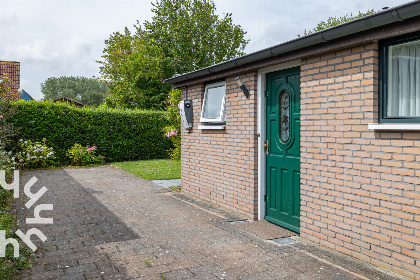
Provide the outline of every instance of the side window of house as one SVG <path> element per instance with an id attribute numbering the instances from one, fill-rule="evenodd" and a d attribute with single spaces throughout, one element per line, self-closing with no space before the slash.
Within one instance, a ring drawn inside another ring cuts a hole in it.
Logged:
<path id="1" fill-rule="evenodd" d="M 384 123 L 420 123 L 420 33 L 419 35 L 387 41 L 381 45 L 380 62 L 381 77 L 380 94 L 380 121 Z"/>
<path id="2" fill-rule="evenodd" d="M 210 123 L 222 123 L 226 121 L 225 115 L 225 111 L 226 89 L 225 82 L 217 82 L 219 83 L 208 84 L 205 88 L 204 96 L 201 115 L 200 122 Z"/>

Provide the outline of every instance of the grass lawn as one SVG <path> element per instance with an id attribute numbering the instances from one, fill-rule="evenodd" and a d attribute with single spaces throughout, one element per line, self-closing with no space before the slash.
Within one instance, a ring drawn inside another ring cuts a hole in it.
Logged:
<path id="1" fill-rule="evenodd" d="M 156 180 L 173 179 L 177 179 L 181 178 L 181 161 L 176 161 L 169 159 L 158 159 L 156 160 L 143 160 L 135 161 L 117 162 L 111 163 L 111 165 L 121 169 L 146 180 Z"/>

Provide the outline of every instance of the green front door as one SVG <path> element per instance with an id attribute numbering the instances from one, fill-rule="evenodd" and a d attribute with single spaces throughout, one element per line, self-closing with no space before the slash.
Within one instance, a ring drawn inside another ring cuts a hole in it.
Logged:
<path id="1" fill-rule="evenodd" d="M 266 118 L 267 132 L 266 153 L 267 186 L 266 193 L 266 215 L 265 219 L 269 221 L 294 231 L 300 232 L 300 67 L 266 74 L 266 110 L 267 114 Z"/>

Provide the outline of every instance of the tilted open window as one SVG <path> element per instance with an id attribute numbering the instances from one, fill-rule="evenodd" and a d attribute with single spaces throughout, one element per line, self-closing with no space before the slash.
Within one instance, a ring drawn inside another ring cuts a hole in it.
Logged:
<path id="1" fill-rule="evenodd" d="M 217 83 L 209 84 L 205 87 L 205 91 L 204 96 L 200 121 L 206 123 L 222 123 L 226 121 L 225 114 L 226 87 L 225 82 L 219 82 Z"/>

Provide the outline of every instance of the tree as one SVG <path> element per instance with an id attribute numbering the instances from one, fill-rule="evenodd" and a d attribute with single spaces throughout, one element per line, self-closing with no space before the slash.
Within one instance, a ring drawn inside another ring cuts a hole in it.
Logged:
<path id="1" fill-rule="evenodd" d="M 351 21 L 360 18 L 373 14 L 377 13 L 379 11 L 376 11 L 372 9 L 373 10 L 369 10 L 365 13 L 363 13 L 359 11 L 359 14 L 353 16 L 353 14 L 342 16 L 344 17 L 328 17 L 330 18 L 326 21 L 328 22 L 321 21 L 316 27 L 311 30 L 304 30 L 304 36 L 321 31 L 325 29 Z M 300 35 L 297 36 L 300 37 Z"/>
<path id="2" fill-rule="evenodd" d="M 52 99 L 56 97 L 64 96 L 76 99 L 88 105 L 99 106 L 103 101 L 108 89 L 107 85 L 102 81 L 93 78 L 79 77 L 74 77 L 72 76 L 68 77 L 62 76 L 58 78 L 54 77 L 48 78 L 45 82 L 41 84 L 41 91 L 44 95 L 44 99 Z"/>
<path id="3" fill-rule="evenodd" d="M 228 13 L 221 18 L 215 14 L 216 8 L 213 0 L 157 0 L 152 10 L 155 14 L 152 18 L 152 22 L 144 22 L 145 31 L 161 49 L 165 58 L 164 62 L 166 67 L 167 77 L 177 74 L 193 71 L 199 69 L 244 55 L 243 50 L 249 41 L 244 38 L 246 32 L 242 30 L 241 26 L 233 24 L 232 18 L 232 14 Z"/>
<path id="4" fill-rule="evenodd" d="M 104 61 L 98 61 L 101 65 L 100 72 L 109 85 L 109 95 L 106 99 L 106 104 L 113 107 L 150 109 L 163 109 L 166 95 L 170 90 L 170 85 L 164 84 L 162 81 L 164 77 L 162 60 L 163 58 L 161 50 L 142 32 L 141 28 L 137 28 L 133 35 L 126 27 L 124 33 L 114 32 L 107 41 L 105 40 L 106 47 L 103 54 Z"/>
<path id="5" fill-rule="evenodd" d="M 213 0 L 157 0 L 152 10 L 155 14 L 150 22 L 144 22 L 144 30 L 138 20 L 133 35 L 126 27 L 123 33 L 115 32 L 105 42 L 106 46 L 104 50 L 103 61 L 98 61 L 102 77 L 107 81 L 110 88 L 109 95 L 106 100 L 106 104 L 115 107 L 151 109 L 165 109 L 164 101 L 172 87 L 162 82 L 177 73 L 189 72 L 231 59 L 244 54 L 243 51 L 248 41 L 244 39 L 245 33 L 239 25 L 233 25 L 231 14 L 227 14 L 221 19 L 215 13 L 215 6 Z"/>

